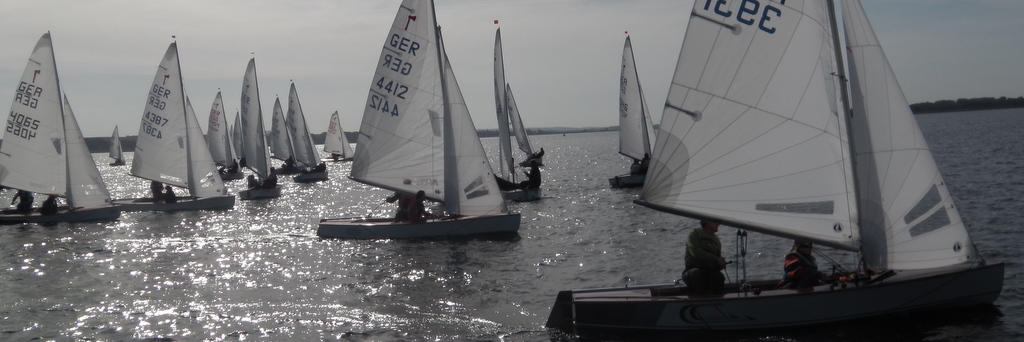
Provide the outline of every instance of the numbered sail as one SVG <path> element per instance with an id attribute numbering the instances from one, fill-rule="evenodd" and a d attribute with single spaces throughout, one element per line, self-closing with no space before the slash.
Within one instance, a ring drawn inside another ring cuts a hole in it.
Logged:
<path id="1" fill-rule="evenodd" d="M 343 158 L 352 158 L 354 154 L 341 126 L 338 112 L 336 110 L 331 116 L 328 129 L 326 133 L 324 148 L 325 152 L 339 155 Z"/>
<path id="2" fill-rule="evenodd" d="M 938 267 L 966 262 L 978 257 L 970 238 L 908 104 L 859 1 L 843 1 L 843 15 L 850 67 L 854 136 L 859 187 L 865 262 L 872 267 L 911 269 Z"/>
<path id="3" fill-rule="evenodd" d="M 69 102 L 65 95 L 64 100 L 64 135 L 66 139 L 67 161 L 67 187 L 66 194 L 69 207 L 92 207 L 106 205 L 111 201 L 110 195 L 101 176 L 96 164 L 89 150 L 77 121 L 74 115 Z"/>
<path id="4" fill-rule="evenodd" d="M 849 250 L 858 250 L 860 237 L 856 229 L 852 179 L 844 162 L 848 153 L 844 143 L 845 127 L 835 107 L 833 48 L 825 4 L 816 0 L 788 0 L 784 6 L 765 3 L 762 10 L 765 20 L 746 18 L 743 2 L 719 3 L 708 7 L 703 0 L 694 4 L 669 92 L 640 203 L 661 210 L 691 217 L 721 219 L 727 224 L 777 236 L 802 239 Z"/>
<path id="5" fill-rule="evenodd" d="M 422 190 L 431 198 L 439 199 L 443 198 L 444 168 L 441 160 L 443 140 L 441 122 L 444 109 L 440 82 L 441 74 L 438 53 L 432 2 L 405 0 L 400 8 L 382 49 L 367 97 L 358 137 L 359 148 L 355 152 L 356 156 L 352 165 L 351 178 L 360 182 L 384 188 L 412 193 Z"/>
<path id="6" fill-rule="evenodd" d="M 134 157 L 132 162 L 131 175 L 181 187 L 187 187 L 188 177 L 186 142 L 185 102 L 178 53 L 175 43 L 171 43 L 162 58 L 149 89 L 140 124 Z"/>
<path id="7" fill-rule="evenodd" d="M 270 147 L 271 157 L 276 159 L 283 160 L 294 158 L 294 152 L 292 144 L 292 140 L 289 133 L 288 123 L 282 106 L 280 102 L 279 98 L 275 98 L 275 102 L 272 113 L 272 125 L 270 135 Z"/>
<path id="8" fill-rule="evenodd" d="M 232 164 L 235 159 L 234 152 L 232 147 L 226 115 L 223 110 L 223 102 L 221 92 L 218 92 L 213 102 L 208 118 L 208 126 L 206 140 L 209 147 L 210 153 L 215 163 L 220 166 L 227 166 Z"/>
<path id="9" fill-rule="evenodd" d="M 294 151 L 295 162 L 299 165 L 310 168 L 315 166 L 320 163 L 320 157 L 316 150 L 309 132 L 308 128 L 294 83 L 291 83 L 288 101 L 288 111 L 287 120 L 289 124 L 288 127 Z"/>
<path id="10" fill-rule="evenodd" d="M 64 194 L 66 186 L 65 150 L 64 145 L 63 109 L 53 49 L 49 32 L 39 39 L 31 54 L 16 91 L 7 120 L 7 129 L 3 136 L 3 142 L 0 151 L 0 185 L 32 192 L 50 194 Z"/>
<path id="11" fill-rule="evenodd" d="M 626 36 L 623 51 L 620 77 L 619 108 L 619 153 L 637 160 L 643 159 L 645 155 L 651 153 L 650 135 L 652 131 L 649 112 L 639 81 L 630 37 Z"/>
<path id="12" fill-rule="evenodd" d="M 243 81 L 240 105 L 244 155 L 247 167 L 251 169 L 262 179 L 268 177 L 270 172 L 269 157 L 266 144 L 265 133 L 259 97 L 258 83 L 255 66 L 255 61 L 253 57 L 248 63 Z"/>

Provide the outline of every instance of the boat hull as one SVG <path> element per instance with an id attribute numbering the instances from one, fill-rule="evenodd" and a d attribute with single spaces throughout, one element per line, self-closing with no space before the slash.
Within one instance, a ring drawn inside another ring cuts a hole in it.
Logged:
<path id="1" fill-rule="evenodd" d="M 275 198 L 280 197 L 282 187 L 278 186 L 274 188 L 257 188 L 244 190 L 239 192 L 239 198 L 243 200 L 249 200 L 269 198 Z"/>
<path id="2" fill-rule="evenodd" d="M 314 172 L 302 173 L 292 178 L 295 182 L 304 183 L 309 183 L 328 180 L 328 174 L 325 170 L 325 172 Z"/>
<path id="3" fill-rule="evenodd" d="M 110 166 L 122 166 L 127 164 L 123 161 L 118 161 L 107 164 Z"/>
<path id="4" fill-rule="evenodd" d="M 243 172 L 236 172 L 232 173 L 220 173 L 220 177 L 222 181 L 236 180 L 244 178 L 245 176 Z"/>
<path id="5" fill-rule="evenodd" d="M 194 198 L 188 197 L 179 197 L 175 203 L 155 203 L 152 198 L 119 199 L 112 202 L 122 211 L 174 211 L 197 210 L 224 210 L 233 209 L 235 202 L 235 196 L 228 196 Z"/>
<path id="6" fill-rule="evenodd" d="M 280 175 L 286 175 L 297 174 L 301 172 L 302 168 L 296 166 L 290 167 L 285 167 L 283 166 L 279 168 L 273 168 L 272 170 L 275 174 Z"/>
<path id="7" fill-rule="evenodd" d="M 757 294 L 734 291 L 720 296 L 685 296 L 685 286 L 672 284 L 610 289 L 560 291 L 546 326 L 584 334 L 589 331 L 675 331 L 768 329 L 816 324 L 856 319 L 880 315 L 929 309 L 963 307 L 992 303 L 1000 294 L 1003 281 L 1003 263 L 993 265 L 972 267 L 961 266 L 930 270 L 899 271 L 892 276 L 857 286 L 850 284 L 844 288 L 822 285 L 806 291 L 770 289 Z"/>
<path id="8" fill-rule="evenodd" d="M 541 189 L 527 189 L 529 190 L 524 190 L 502 191 L 502 195 L 504 199 L 518 202 L 538 200 L 542 197 L 542 193 Z"/>
<path id="9" fill-rule="evenodd" d="M 636 187 L 643 186 L 646 178 L 646 174 L 640 174 L 636 175 L 632 174 L 622 174 L 609 179 L 609 183 L 611 187 L 616 188 Z"/>
<path id="10" fill-rule="evenodd" d="M 372 219 L 356 218 L 346 218 L 322 219 L 318 227 L 317 236 L 331 238 L 362 239 L 388 239 L 433 237 L 507 233 L 513 233 L 518 231 L 520 225 L 521 215 L 517 213 L 509 214 L 472 216 L 462 216 L 454 218 L 432 219 L 422 223 L 396 222 L 389 218 Z"/>
<path id="11" fill-rule="evenodd" d="M 32 213 L 27 215 L 16 213 L 11 210 L 4 210 L 0 215 L 0 224 L 35 223 L 83 222 L 92 221 L 109 221 L 119 219 L 122 210 L 114 206 L 102 206 L 98 207 L 82 207 L 67 211 L 67 207 L 61 207 L 56 215 L 40 215 L 37 210 Z"/>

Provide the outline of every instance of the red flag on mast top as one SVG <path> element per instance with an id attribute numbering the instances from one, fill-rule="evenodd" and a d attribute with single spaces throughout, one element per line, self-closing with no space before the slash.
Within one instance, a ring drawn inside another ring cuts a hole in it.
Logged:
<path id="1" fill-rule="evenodd" d="M 499 24 L 499 22 L 496 18 L 494 21 L 494 24 Z"/>

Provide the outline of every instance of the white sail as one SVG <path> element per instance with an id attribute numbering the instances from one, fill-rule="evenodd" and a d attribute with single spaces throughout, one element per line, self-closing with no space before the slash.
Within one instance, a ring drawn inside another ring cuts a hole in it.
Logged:
<path id="1" fill-rule="evenodd" d="M 446 55 L 444 57 L 445 94 L 447 106 L 445 106 L 444 135 L 445 194 L 444 201 L 445 207 L 452 215 L 476 215 L 497 214 L 507 212 L 504 200 L 499 189 L 467 106 Z"/>
<path id="2" fill-rule="evenodd" d="M 338 112 L 336 110 L 331 116 L 328 129 L 326 133 L 324 148 L 324 152 L 340 155 L 343 158 L 352 158 L 354 154 L 341 126 Z"/>
<path id="3" fill-rule="evenodd" d="M 117 126 L 116 125 L 112 134 L 109 146 L 108 152 L 108 156 L 116 161 L 123 161 L 123 149 L 120 140 Z"/>
<path id="4" fill-rule="evenodd" d="M 64 96 L 64 134 L 66 141 L 66 155 L 67 183 L 66 196 L 69 207 L 92 207 L 110 204 L 111 198 L 94 160 L 89 150 L 66 96 Z"/>
<path id="5" fill-rule="evenodd" d="M 34 48 L 17 89 L 7 121 L 7 129 L 3 137 L 3 143 L 0 147 L 0 185 L 16 189 L 45 194 L 65 194 L 66 184 L 63 111 L 61 95 L 53 50 L 49 33 L 41 37 Z"/>
<path id="6" fill-rule="evenodd" d="M 441 159 L 443 142 L 441 124 L 443 108 L 440 79 L 441 73 L 437 48 L 432 2 L 405 0 L 400 8 L 386 40 L 373 77 L 362 119 L 351 174 L 352 179 L 379 187 L 411 193 L 423 190 L 429 198 L 443 199 L 444 168 Z"/>
<path id="7" fill-rule="evenodd" d="M 511 125 L 513 135 L 515 136 L 520 150 L 526 153 L 526 160 L 535 153 L 534 152 L 530 144 L 528 135 L 519 113 L 510 85 L 506 84 L 506 96 L 508 115 Z"/>
<path id="8" fill-rule="evenodd" d="M 288 101 L 288 113 L 287 117 L 289 133 L 294 151 L 294 159 L 297 165 L 303 166 L 309 168 L 313 167 L 320 163 L 320 156 L 316 151 L 305 119 L 294 83 L 291 83 Z"/>
<path id="9" fill-rule="evenodd" d="M 271 157 L 280 160 L 285 160 L 294 157 L 294 151 L 290 134 L 289 123 L 287 122 L 285 114 L 280 102 L 279 98 L 275 98 L 272 114 L 272 125 L 270 135 L 270 147 Z"/>
<path id="10" fill-rule="evenodd" d="M 251 168 L 262 180 L 270 175 L 269 157 L 266 144 L 265 133 L 259 97 L 258 83 L 255 66 L 255 61 L 253 57 L 248 63 L 243 82 L 241 96 L 240 107 L 244 155 L 247 167 Z"/>
<path id="11" fill-rule="evenodd" d="M 188 169 L 187 180 L 189 192 L 195 197 L 210 197 L 227 195 L 227 190 L 220 176 L 203 134 L 200 125 L 189 100 L 186 96 L 186 136 Z"/>
<path id="12" fill-rule="evenodd" d="M 650 135 L 652 131 L 649 112 L 639 81 L 634 56 L 631 45 L 631 38 L 627 36 L 624 43 L 620 78 L 619 129 L 619 153 L 637 160 L 643 159 L 645 155 L 651 153 Z"/>
<path id="13" fill-rule="evenodd" d="M 231 128 L 231 144 L 233 148 L 235 155 L 240 159 L 244 159 L 244 155 L 243 140 L 240 115 L 238 111 L 236 111 L 236 115 L 233 124 Z"/>
<path id="14" fill-rule="evenodd" d="M 764 11 L 784 20 L 741 21 L 741 2 L 706 7 L 703 1 L 694 4 L 668 96 L 640 203 L 685 216 L 719 219 L 730 225 L 778 236 L 804 239 L 847 250 L 859 250 L 860 240 L 856 227 L 852 179 L 844 162 L 848 152 L 844 145 L 845 125 L 836 112 L 833 73 L 833 50 L 825 3 L 815 0 L 788 0 L 785 6 L 767 5 Z"/>
<path id="15" fill-rule="evenodd" d="M 176 43 L 171 43 L 160 63 L 150 87 L 141 121 L 131 170 L 131 174 L 138 177 L 182 187 L 187 187 L 188 177 L 186 142 L 185 100 Z"/>
<path id="16" fill-rule="evenodd" d="M 234 162 L 235 157 L 231 142 L 226 116 L 223 110 L 223 102 L 221 92 L 218 92 L 213 102 L 208 118 L 208 126 L 206 140 L 209 147 L 210 153 L 215 163 L 220 166 L 226 166 L 230 165 Z"/>
<path id="17" fill-rule="evenodd" d="M 497 121 L 498 125 L 499 164 L 501 177 L 510 181 L 514 181 L 516 175 L 514 166 L 515 166 L 511 148 L 511 131 L 509 125 L 508 102 L 506 96 L 507 94 L 503 63 L 503 57 L 501 41 L 500 28 L 496 30 L 494 52 L 494 85 Z"/>
<path id="18" fill-rule="evenodd" d="M 854 136 L 861 215 L 861 228 L 865 260 L 871 267 L 905 269 L 930 268 L 962 263 L 978 257 L 970 238 L 926 143 L 886 57 L 859 2 L 848 0 L 843 2 L 843 15 L 850 67 Z"/>

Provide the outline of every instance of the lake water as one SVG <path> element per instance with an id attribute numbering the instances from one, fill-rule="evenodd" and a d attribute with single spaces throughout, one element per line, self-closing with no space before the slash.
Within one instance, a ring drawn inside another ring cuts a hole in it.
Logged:
<path id="1" fill-rule="evenodd" d="M 233 210 L 213 212 L 126 213 L 116 222 L 77 224 L 0 226 L 0 340 L 363 341 L 539 341 L 580 339 L 543 328 L 558 290 L 672 282 L 682 269 L 683 238 L 697 222 L 632 204 L 640 189 L 610 189 L 606 178 L 626 172 L 629 162 L 617 153 L 617 132 L 532 136 L 533 146 L 545 148 L 544 200 L 509 204 L 512 210 L 522 213 L 522 227 L 515 237 L 368 241 L 321 239 L 314 235 L 319 218 L 362 215 L 390 216 L 394 208 L 383 200 L 390 193 L 346 179 L 351 163 L 329 163 L 330 182 L 300 185 L 282 177 L 283 196 L 279 199 L 237 202 Z M 943 312 L 933 315 L 896 316 L 778 332 L 642 337 L 646 339 L 758 341 L 1015 341 L 1024 339 L 1024 307 L 1020 262 L 1024 220 L 1020 198 L 1024 190 L 1024 109 L 923 115 L 917 117 L 977 246 L 988 261 L 1007 263 L 1003 293 L 993 307 Z M 789 241 L 751 233 L 747 244 L 746 271 L 749 279 L 777 278 Z M 109 167 L 106 154 L 94 154 L 114 198 L 146 196 L 149 182 L 128 175 L 129 166 Z M 719 233 L 728 259 L 734 260 L 736 229 L 723 227 Z M 495 139 L 484 138 L 485 147 L 495 156 Z M 855 258 L 837 253 L 837 260 L 851 266 Z M 244 180 L 228 183 L 234 194 L 244 186 Z M 731 280 L 740 276 L 730 269 Z"/>

